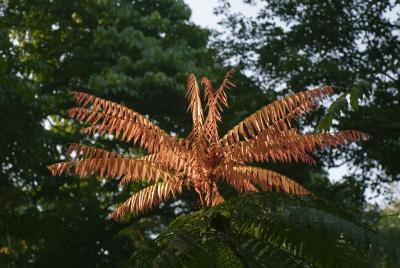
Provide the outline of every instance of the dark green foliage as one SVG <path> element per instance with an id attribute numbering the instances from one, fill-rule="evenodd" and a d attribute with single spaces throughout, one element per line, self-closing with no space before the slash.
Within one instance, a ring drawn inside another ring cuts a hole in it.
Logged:
<path id="1" fill-rule="evenodd" d="M 395 202 L 382 210 L 378 212 L 374 211 L 375 214 L 373 218 L 375 218 L 379 229 L 381 233 L 388 237 L 395 239 L 400 240 L 400 204 L 399 202 Z M 396 267 L 397 264 L 392 259 L 386 259 L 386 267 Z"/>
<path id="2" fill-rule="evenodd" d="M 317 127 L 319 131 L 329 131 L 331 126 L 332 126 L 332 121 L 335 115 L 337 116 L 340 115 L 340 112 L 346 112 L 348 109 L 348 102 L 346 98 L 346 94 L 341 94 L 338 98 L 334 100 L 327 110 L 326 115 L 320 121 Z"/>
<path id="3" fill-rule="evenodd" d="M 383 237 L 365 223 L 362 218 L 337 208 L 322 200 L 310 197 L 299 197 L 273 193 L 262 193 L 239 197 L 229 201 L 217 207 L 178 217 L 156 241 L 151 250 L 154 257 L 152 262 L 145 257 L 140 259 L 140 251 L 133 257 L 139 266 L 141 261 L 146 261 L 146 267 L 179 267 L 363 267 L 381 265 L 388 261 L 392 263 L 400 264 L 400 242 L 388 239 Z"/>
<path id="4" fill-rule="evenodd" d="M 350 92 L 346 92 L 342 94 L 333 101 L 328 108 L 324 117 L 318 122 L 317 129 L 320 131 L 329 131 L 332 125 L 332 121 L 335 117 L 338 118 L 341 112 L 346 113 L 350 108 L 354 111 L 357 111 L 359 106 L 359 102 L 365 100 L 370 96 L 371 90 L 371 86 L 365 81 L 360 81 L 352 86 Z M 346 99 L 349 98 L 350 102 Z"/>

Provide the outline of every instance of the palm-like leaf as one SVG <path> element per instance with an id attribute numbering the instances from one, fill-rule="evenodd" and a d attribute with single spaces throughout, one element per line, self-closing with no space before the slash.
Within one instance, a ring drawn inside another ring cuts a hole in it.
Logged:
<path id="1" fill-rule="evenodd" d="M 220 86 L 215 91 L 207 78 L 201 79 L 205 91 L 206 117 L 202 108 L 200 89 L 194 74 L 189 75 L 187 86 L 189 109 L 192 115 L 193 129 L 186 139 L 173 137 L 161 129 L 144 116 L 122 105 L 80 92 L 72 93 L 74 99 L 80 107 L 70 109 L 69 115 L 88 125 L 81 131 L 86 134 L 112 134 L 115 138 L 144 147 L 149 154 L 139 158 L 132 158 L 97 148 L 75 144 L 70 147 L 69 153 L 74 152 L 75 160 L 54 164 L 49 167 L 54 175 L 59 175 L 64 172 L 70 172 L 83 176 L 95 175 L 121 180 L 122 184 L 138 180 L 144 180 L 152 184 L 134 195 L 121 205 L 113 214 L 113 218 L 119 218 L 129 212 L 140 213 L 182 191 L 183 186 L 193 187 L 198 194 L 202 206 L 214 206 L 224 201 L 218 190 L 218 181 L 222 179 L 231 185 L 239 192 L 253 192 L 274 190 L 299 195 L 306 195 L 311 193 L 289 178 L 272 171 L 245 165 L 253 162 L 274 161 L 286 162 L 295 161 L 313 163 L 312 154 L 314 150 L 347 143 L 355 140 L 369 138 L 366 134 L 355 131 L 344 131 L 336 133 L 310 134 L 300 134 L 290 125 L 293 120 L 315 108 L 318 101 L 332 93 L 332 88 L 328 86 L 291 95 L 267 105 L 242 121 L 220 139 L 217 124 L 221 119 L 222 108 L 228 106 L 225 90 L 234 87 L 231 78 L 233 74 L 232 69 L 225 76 Z"/>

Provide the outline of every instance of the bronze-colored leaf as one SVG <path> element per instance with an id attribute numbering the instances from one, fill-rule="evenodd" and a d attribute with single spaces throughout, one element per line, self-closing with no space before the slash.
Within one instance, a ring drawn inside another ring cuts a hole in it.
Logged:
<path id="1" fill-rule="evenodd" d="M 269 170 L 255 167 L 247 166 L 238 166 L 233 168 L 234 171 L 244 174 L 249 178 L 254 185 L 260 185 L 263 191 L 273 190 L 278 191 L 283 191 L 290 194 L 305 195 L 311 194 L 310 192 L 296 182 L 289 178 L 276 172 Z"/>
<path id="2" fill-rule="evenodd" d="M 128 213 L 133 213 L 135 214 L 142 213 L 148 210 L 152 207 L 160 203 L 165 201 L 172 196 L 174 196 L 178 193 L 182 191 L 182 180 L 170 180 L 168 181 L 160 182 L 153 185 L 149 186 L 138 192 L 128 199 L 122 204 L 111 214 L 111 218 L 118 219 L 122 217 Z"/>
<path id="3" fill-rule="evenodd" d="M 251 137 L 252 137 L 258 134 L 262 130 L 276 122 L 296 110 L 295 116 L 301 115 L 304 110 L 297 110 L 295 109 L 307 103 L 309 107 L 315 106 L 315 103 L 333 92 L 332 87 L 328 86 L 323 87 L 290 95 L 265 106 L 245 119 L 229 131 L 221 140 L 221 142 L 229 141 L 233 138 L 236 143 L 240 140 L 234 138 L 239 134 L 246 138 L 247 133 Z M 253 126 L 258 125 L 261 130 L 258 130 Z M 243 124 L 245 125 L 245 130 L 243 129 Z"/>

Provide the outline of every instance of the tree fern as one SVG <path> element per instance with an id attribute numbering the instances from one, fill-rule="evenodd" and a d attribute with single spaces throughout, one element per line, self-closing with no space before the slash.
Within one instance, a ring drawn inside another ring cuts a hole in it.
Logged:
<path id="1" fill-rule="evenodd" d="M 367 134 L 353 130 L 332 133 L 304 134 L 292 127 L 293 121 L 316 108 L 318 102 L 333 92 L 332 86 L 325 86 L 287 96 L 263 107 L 239 123 L 220 138 L 217 124 L 221 119 L 222 110 L 228 106 L 226 90 L 235 87 L 231 80 L 234 71 L 229 71 L 216 91 L 207 78 L 200 79 L 204 88 L 205 104 L 201 99 L 200 88 L 194 75 L 190 73 L 187 84 L 187 93 L 193 124 L 192 130 L 186 139 L 169 135 L 146 117 L 124 106 L 81 92 L 72 92 L 73 97 L 79 107 L 70 109 L 69 115 L 88 125 L 81 131 L 86 134 L 112 135 L 117 139 L 142 147 L 149 153 L 143 157 L 132 158 L 102 149 L 79 144 L 72 144 L 68 151 L 74 159 L 49 166 L 49 170 L 55 175 L 73 173 L 83 177 L 94 175 L 119 180 L 121 185 L 135 181 L 146 182 L 147 186 L 123 202 L 111 215 L 116 220 L 129 213 L 141 213 L 175 196 L 187 188 L 194 188 L 203 207 L 216 207 L 177 219 L 146 253 L 152 260 L 135 257 L 136 266 L 171 267 L 290 267 L 363 267 L 380 254 L 397 253 L 397 244 L 390 243 L 362 225 L 350 215 L 336 211 L 295 181 L 279 173 L 250 165 L 259 162 L 304 162 L 310 164 L 315 162 L 312 155 L 313 151 L 370 138 Z M 221 182 L 230 185 L 239 193 L 254 193 L 219 206 L 225 201 L 220 188 Z M 344 110 L 346 98 L 341 96 L 333 105 Z M 273 193 L 256 194 L 261 191 L 291 194 L 297 197 Z"/>
<path id="2" fill-rule="evenodd" d="M 122 105 L 96 97 L 87 93 L 79 92 L 72 92 L 73 100 L 80 106 L 69 110 L 70 117 L 81 121 L 88 126 L 82 129 L 83 134 L 113 135 L 116 139 L 143 147 L 149 155 L 137 158 L 132 158 L 102 149 L 79 144 L 72 144 L 67 152 L 73 156 L 72 160 L 54 164 L 48 167 L 55 176 L 65 173 L 73 173 L 83 177 L 94 175 L 119 180 L 121 185 L 141 180 L 150 183 L 147 187 L 136 193 L 120 205 L 111 216 L 117 220 L 128 213 L 142 213 L 176 195 L 186 188 L 194 188 L 199 198 L 200 204 L 205 207 L 214 206 L 225 201 L 218 186 L 221 181 L 231 185 L 237 192 L 280 191 L 298 195 L 310 195 L 309 191 L 290 178 L 273 171 L 249 166 L 253 163 L 270 161 L 277 162 L 304 162 L 310 164 L 315 162 L 311 154 L 316 150 L 347 143 L 357 140 L 369 138 L 367 134 L 352 130 L 333 133 L 311 134 L 302 134 L 292 127 L 293 120 L 316 108 L 318 102 L 333 92 L 332 87 L 326 86 L 290 95 L 264 106 L 240 122 L 220 138 L 217 124 L 221 119 L 222 110 L 228 106 L 226 90 L 235 87 L 231 80 L 233 73 L 232 69 L 225 76 L 220 86 L 215 90 L 207 78 L 200 79 L 204 88 L 205 104 L 200 96 L 200 87 L 194 74 L 189 75 L 187 83 L 188 109 L 192 114 L 193 127 L 188 137 L 184 139 L 169 135 L 146 117 Z"/>

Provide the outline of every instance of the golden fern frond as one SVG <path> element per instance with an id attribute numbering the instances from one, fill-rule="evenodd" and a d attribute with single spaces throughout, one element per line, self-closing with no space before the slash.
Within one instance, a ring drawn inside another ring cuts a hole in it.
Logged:
<path id="1" fill-rule="evenodd" d="M 205 77 L 203 77 L 201 81 L 204 86 L 205 93 L 205 97 L 207 102 L 206 107 L 207 112 L 207 116 L 204 125 L 204 130 L 206 137 L 209 143 L 214 143 L 218 141 L 218 135 L 217 122 L 221 120 L 220 111 L 217 106 L 217 102 L 214 96 L 214 93 L 213 88 L 210 81 Z"/>
<path id="2" fill-rule="evenodd" d="M 203 112 L 202 108 L 200 95 L 199 88 L 197 81 L 194 74 L 190 74 L 188 78 L 187 85 L 187 94 L 189 99 L 189 103 L 188 110 L 190 110 L 192 114 L 193 128 L 193 130 L 198 129 L 202 127 L 204 118 L 203 117 Z"/>
<path id="3" fill-rule="evenodd" d="M 158 152 L 162 146 L 167 146 L 171 148 L 184 149 L 183 141 L 170 136 L 159 128 L 155 129 L 143 123 L 126 118 L 108 115 L 103 112 L 96 112 L 85 108 L 77 108 L 73 108 L 68 111 L 70 117 L 81 121 L 85 123 L 91 123 L 91 125 L 81 130 L 82 133 L 87 134 L 93 134 L 97 133 L 103 135 L 106 133 L 114 135 L 118 139 L 128 142 L 133 141 L 134 145 L 138 143 L 150 152 Z"/>
<path id="4" fill-rule="evenodd" d="M 225 75 L 223 81 L 218 89 L 215 94 L 215 99 L 217 100 L 217 105 L 223 105 L 227 107 L 228 107 L 227 98 L 225 91 L 225 89 L 230 89 L 236 87 L 234 83 L 231 80 L 235 72 L 234 69 L 230 69 Z M 222 104 L 218 104 L 219 102 Z M 220 109 L 222 110 L 221 106 Z"/>
<path id="5" fill-rule="evenodd" d="M 220 204 L 224 202 L 224 200 L 223 198 L 218 191 L 217 186 L 218 185 L 214 182 L 213 181 L 212 188 L 206 195 L 205 199 L 208 204 L 208 206 L 215 206 Z"/>
<path id="6" fill-rule="evenodd" d="M 225 156 L 225 161 L 237 163 L 262 162 L 270 160 L 274 162 L 289 162 L 293 161 L 297 162 L 301 161 L 310 164 L 314 164 L 315 162 L 313 158 L 305 151 L 286 146 L 285 141 L 285 137 L 296 135 L 298 135 L 296 129 L 290 129 L 283 131 L 276 130 L 273 128 L 268 128 L 252 139 L 247 141 L 241 141 L 225 147 L 222 149 Z"/>
<path id="7" fill-rule="evenodd" d="M 130 212 L 136 214 L 144 212 L 158 204 L 165 201 L 172 196 L 175 197 L 176 194 L 182 191 L 183 180 L 169 180 L 167 181 L 163 181 L 147 187 L 131 196 L 131 197 L 124 202 L 111 214 L 111 218 L 118 219 Z"/>
<path id="8" fill-rule="evenodd" d="M 193 124 L 191 132 L 187 138 L 186 146 L 191 152 L 191 156 L 188 162 L 193 162 L 200 166 L 204 162 L 205 156 L 206 140 L 204 136 L 203 123 L 203 119 L 204 120 L 199 89 L 197 81 L 194 74 L 190 74 L 188 78 L 187 87 L 187 93 L 189 100 L 189 105 L 188 110 L 190 110 L 192 114 L 192 120 Z"/>
<path id="9" fill-rule="evenodd" d="M 240 137 L 247 139 L 252 138 L 262 131 L 266 129 L 271 125 L 283 118 L 294 111 L 296 111 L 296 113 L 292 115 L 301 114 L 301 110 L 295 110 L 305 104 L 309 103 L 308 107 L 312 107 L 315 103 L 333 92 L 332 87 L 328 86 L 323 87 L 290 95 L 265 106 L 246 118 L 231 129 L 220 141 L 224 144 L 231 144 L 240 141 Z"/>
<path id="10" fill-rule="evenodd" d="M 270 146 L 285 148 L 289 148 L 295 151 L 312 152 L 318 149 L 329 147 L 333 147 L 349 143 L 358 140 L 366 140 L 370 138 L 368 134 L 358 131 L 350 130 L 341 131 L 332 133 L 306 134 L 283 135 L 274 141 Z"/>
<path id="11" fill-rule="evenodd" d="M 244 128 L 244 124 L 238 124 L 239 130 L 243 135 L 244 141 L 241 141 L 241 136 L 238 132 L 234 132 L 233 135 L 228 135 L 230 136 L 225 135 L 226 139 L 222 138 L 220 141 L 223 146 L 231 146 L 237 143 L 242 143 L 250 141 L 254 138 L 258 137 L 258 136 L 267 132 L 276 131 L 284 131 L 292 129 L 291 123 L 297 118 L 315 109 L 315 105 L 312 101 L 307 101 L 286 114 L 284 117 L 278 120 L 271 124 L 261 131 L 255 136 L 253 138 L 247 134 Z"/>
<path id="12" fill-rule="evenodd" d="M 176 179 L 176 176 L 164 170 L 158 165 L 155 163 L 137 159 L 125 157 L 118 154 L 101 149 L 93 147 L 77 144 L 72 144 L 68 150 L 69 153 L 76 152 L 76 157 L 80 160 L 75 160 L 57 163 L 48 167 L 54 176 L 58 176 L 66 172 L 71 172 L 82 177 L 98 174 L 102 177 L 113 178 L 122 178 L 121 183 L 124 184 L 134 180 L 144 180 L 154 182 L 163 179 L 165 180 Z"/>
<path id="13" fill-rule="evenodd" d="M 265 150 L 257 149 L 256 151 L 252 151 L 248 147 L 244 147 L 242 150 L 232 151 L 227 155 L 225 161 L 234 162 L 232 163 L 242 164 L 254 162 L 263 162 L 267 161 L 278 162 L 301 162 L 306 163 L 311 165 L 316 163 L 312 156 L 307 153 L 300 152 L 289 149 L 275 148 L 271 150 Z"/>
<path id="14" fill-rule="evenodd" d="M 172 150 L 170 150 L 167 148 L 157 153 L 147 155 L 137 158 L 139 160 L 143 160 L 149 162 L 155 163 L 161 166 L 167 170 L 170 171 L 187 173 L 192 166 L 187 160 Z"/>
<path id="15" fill-rule="evenodd" d="M 240 173 L 246 174 L 251 181 L 255 185 L 260 185 L 263 191 L 274 190 L 279 192 L 282 191 L 290 194 L 305 195 L 311 194 L 309 191 L 296 182 L 289 178 L 276 172 L 269 170 L 261 168 L 249 166 L 237 166 L 232 168 L 233 170 Z"/>
<path id="16" fill-rule="evenodd" d="M 234 69 L 230 69 L 226 74 L 220 86 L 215 93 L 210 81 L 204 76 L 201 81 L 204 86 L 205 94 L 206 105 L 207 115 L 204 125 L 204 129 L 206 133 L 207 139 L 210 143 L 214 143 L 218 142 L 218 133 L 217 122 L 221 121 L 221 117 L 220 113 L 223 109 L 222 106 L 228 107 L 227 98 L 225 91 L 225 89 L 230 89 L 236 86 L 230 81 L 234 73 Z"/>
<path id="17" fill-rule="evenodd" d="M 274 161 L 287 162 L 293 161 L 297 162 L 301 161 L 310 164 L 316 163 L 309 154 L 318 149 L 329 147 L 333 147 L 357 140 L 365 140 L 369 138 L 367 134 L 357 131 L 342 131 L 334 133 L 306 134 L 299 134 L 294 128 L 286 131 L 265 131 L 251 140 L 249 141 L 243 141 L 230 146 L 225 149 L 226 158 L 237 163 L 262 162 L 270 159 Z"/>
<path id="18" fill-rule="evenodd" d="M 135 111 L 117 103 L 100 98 L 87 93 L 75 91 L 71 93 L 75 102 L 83 108 L 87 108 L 93 112 L 101 112 L 105 115 L 124 119 L 128 119 L 134 122 L 150 129 L 154 129 L 158 133 L 166 135 L 169 135 L 163 131 L 163 130 L 149 120 L 144 116 Z"/>
<path id="19" fill-rule="evenodd" d="M 224 201 L 223 197 L 220 195 L 218 191 L 215 191 L 217 192 L 213 194 L 210 202 L 210 206 L 215 206 L 223 203 Z"/>
<path id="20" fill-rule="evenodd" d="M 220 177 L 226 181 L 228 183 L 238 192 L 258 192 L 258 189 L 252 184 L 250 179 L 246 174 L 238 172 L 234 170 L 234 166 L 230 164 L 226 164 L 223 166 L 219 166 L 219 168 L 215 171 L 216 175 Z"/>

